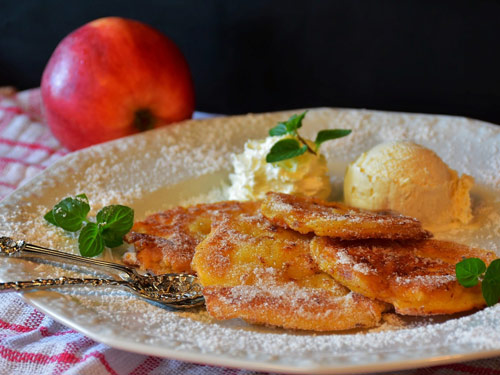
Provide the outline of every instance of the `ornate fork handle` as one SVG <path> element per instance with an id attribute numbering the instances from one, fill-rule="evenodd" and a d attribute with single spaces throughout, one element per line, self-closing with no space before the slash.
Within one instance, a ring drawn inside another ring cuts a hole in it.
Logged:
<path id="1" fill-rule="evenodd" d="M 30 281 L 17 281 L 0 283 L 0 292 L 21 291 L 35 289 L 43 289 L 53 287 L 71 285 L 86 285 L 93 286 L 116 285 L 126 285 L 125 281 L 107 279 L 91 278 L 77 278 L 62 277 L 54 279 L 38 279 Z"/>
<path id="2" fill-rule="evenodd" d="M 0 237 L 0 254 L 4 254 L 17 257 L 33 257 L 60 262 L 63 260 L 68 261 L 73 264 L 84 265 L 89 266 L 93 268 L 97 267 L 102 271 L 109 271 L 109 269 L 126 273 L 129 277 L 134 278 L 137 273 L 134 269 L 120 264 L 105 261 L 98 259 L 87 258 L 35 245 L 27 243 L 21 240 L 16 241 L 9 237 Z"/>
<path id="3" fill-rule="evenodd" d="M 120 280 L 115 274 L 114 279 L 96 278 L 75 278 L 63 277 L 56 279 L 39 279 L 31 281 L 23 281 L 0 283 L 0 291 L 12 290 L 17 291 L 28 289 L 40 289 L 49 287 L 69 285 L 81 285 L 100 286 L 105 285 L 126 286 L 134 293 L 145 299 L 175 308 L 188 308 L 204 304 L 204 298 L 202 292 L 202 287 L 197 281 L 195 275 L 185 274 L 141 275 L 131 268 L 118 264 L 95 259 L 86 258 L 30 244 L 23 241 L 15 241 L 9 237 L 0 237 L 0 254 L 5 254 L 9 256 L 48 259 L 61 263 L 67 262 L 101 268 L 106 271 L 119 271 L 128 275 Z"/>

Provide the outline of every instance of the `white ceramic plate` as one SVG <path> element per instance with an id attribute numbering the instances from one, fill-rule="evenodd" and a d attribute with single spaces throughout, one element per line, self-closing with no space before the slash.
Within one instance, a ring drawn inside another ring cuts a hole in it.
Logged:
<path id="1" fill-rule="evenodd" d="M 117 348 L 139 353 L 201 363 L 277 372 L 331 374 L 396 370 L 500 355 L 500 307 L 496 306 L 466 316 L 407 321 L 403 327 L 396 328 L 389 323 L 369 332 L 353 332 L 318 334 L 250 326 L 240 321 L 214 322 L 204 311 L 174 312 L 153 306 L 121 290 L 107 288 L 96 290 L 77 288 L 25 293 L 24 298 L 46 314 L 96 340 Z M 56 203 L 67 196 L 86 192 L 95 213 L 102 206 L 113 203 L 127 204 L 134 208 L 137 220 L 150 213 L 179 203 L 213 201 L 224 198 L 223 186 L 230 170 L 230 152 L 241 152 L 245 139 L 265 137 L 268 129 L 294 112 L 193 121 L 104 144 L 69 155 L 20 188 L 0 203 L 0 234 L 67 251 L 75 251 L 75 239 L 46 224 L 41 216 Z M 383 141 L 398 139 L 413 140 L 435 150 L 452 168 L 475 177 L 476 183 L 473 193 L 475 220 L 471 225 L 436 235 L 499 252 L 500 236 L 500 127 L 464 118 L 338 109 L 318 109 L 308 112 L 302 133 L 312 138 L 318 130 L 326 128 L 351 128 L 354 132 L 348 137 L 321 146 L 329 162 L 335 199 L 341 198 L 342 175 L 347 164 L 363 151 Z M 0 279 L 4 281 L 58 276 L 78 273 L 16 259 L 0 258 Z M 120 250 L 104 255 L 109 258 L 118 258 Z"/>

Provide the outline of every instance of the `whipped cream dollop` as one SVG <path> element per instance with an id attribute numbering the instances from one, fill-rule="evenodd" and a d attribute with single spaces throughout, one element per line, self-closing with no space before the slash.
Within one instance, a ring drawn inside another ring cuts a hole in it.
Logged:
<path id="1" fill-rule="evenodd" d="M 266 163 L 266 156 L 274 144 L 283 139 L 294 137 L 290 135 L 269 137 L 262 140 L 250 140 L 245 143 L 244 150 L 241 154 L 232 155 L 234 171 L 230 176 L 231 185 L 228 190 L 229 200 L 256 200 L 264 198 L 267 192 L 272 191 L 304 196 L 310 196 L 325 199 L 330 195 L 331 190 L 326 160 L 323 155 L 306 152 L 300 156 L 274 163 Z"/>

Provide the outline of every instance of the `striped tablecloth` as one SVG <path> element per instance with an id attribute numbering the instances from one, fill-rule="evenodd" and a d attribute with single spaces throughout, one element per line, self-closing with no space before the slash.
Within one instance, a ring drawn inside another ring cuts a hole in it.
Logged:
<path id="1" fill-rule="evenodd" d="M 29 374 L 119 374 L 142 375 L 165 374 L 192 374 L 207 375 L 258 374 L 252 371 L 206 366 L 125 352 L 94 341 L 77 332 L 62 325 L 25 303 L 19 295 L 9 292 L 0 298 L 0 375 Z M 0 88 L 0 198 L 4 197 L 35 175 L 69 152 L 52 135 L 42 119 L 40 94 L 38 89 L 17 92 L 10 88 Z M 457 375 L 461 374 L 500 375 L 500 357 L 491 359 L 397 372 L 402 375 Z"/>

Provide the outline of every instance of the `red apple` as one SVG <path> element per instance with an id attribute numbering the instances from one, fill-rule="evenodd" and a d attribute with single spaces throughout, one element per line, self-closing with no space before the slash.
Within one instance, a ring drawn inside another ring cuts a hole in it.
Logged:
<path id="1" fill-rule="evenodd" d="M 194 90 L 189 68 L 181 52 L 172 41 L 153 28 L 137 21 L 115 17 L 109 17 L 93 21 L 72 32 L 60 42 L 50 59 L 44 71 L 41 84 L 41 89 L 45 118 L 54 135 L 66 147 L 73 150 L 189 118 L 194 111 Z"/>

